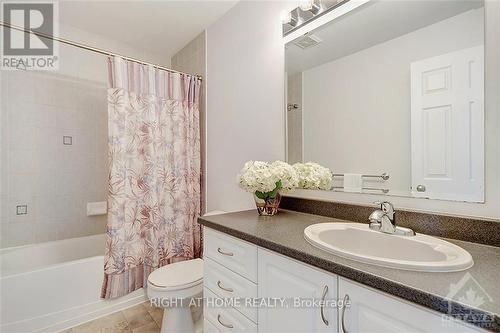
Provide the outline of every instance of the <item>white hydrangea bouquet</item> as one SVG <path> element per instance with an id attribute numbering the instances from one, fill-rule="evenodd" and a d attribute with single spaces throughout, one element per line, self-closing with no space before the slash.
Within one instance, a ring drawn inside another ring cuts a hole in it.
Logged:
<path id="1" fill-rule="evenodd" d="M 278 212 L 278 208 L 281 198 L 282 193 L 293 191 L 298 185 L 299 178 L 295 169 L 287 163 L 282 161 L 276 161 L 271 163 L 259 161 L 250 161 L 245 163 L 243 168 L 238 175 L 238 182 L 240 187 L 247 192 L 253 193 L 259 215 L 274 215 Z"/>
<path id="2" fill-rule="evenodd" d="M 316 163 L 312 162 L 305 163 L 295 163 L 293 166 L 299 178 L 298 183 L 299 188 L 307 189 L 326 190 L 330 190 L 332 186 L 333 176 L 331 170 Z"/>

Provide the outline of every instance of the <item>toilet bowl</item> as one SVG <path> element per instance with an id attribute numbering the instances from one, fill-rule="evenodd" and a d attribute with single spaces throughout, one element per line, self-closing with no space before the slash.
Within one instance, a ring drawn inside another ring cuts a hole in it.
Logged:
<path id="1" fill-rule="evenodd" d="M 194 259 L 167 265 L 159 268 L 152 272 L 148 277 L 147 293 L 151 303 L 151 305 L 159 307 L 164 309 L 163 320 L 161 329 L 161 333 L 189 333 L 200 332 L 195 327 L 191 313 L 190 305 L 197 304 L 196 300 L 202 296 L 203 284 L 203 259 Z"/>

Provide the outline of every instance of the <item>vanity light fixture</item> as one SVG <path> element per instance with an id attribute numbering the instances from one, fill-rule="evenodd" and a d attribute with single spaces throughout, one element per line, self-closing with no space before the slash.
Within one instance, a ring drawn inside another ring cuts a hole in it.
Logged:
<path id="1" fill-rule="evenodd" d="M 350 1 L 351 0 L 300 0 L 298 3 L 298 7 L 287 13 L 282 13 L 283 36 L 285 36 L 317 18 L 339 6 Z"/>

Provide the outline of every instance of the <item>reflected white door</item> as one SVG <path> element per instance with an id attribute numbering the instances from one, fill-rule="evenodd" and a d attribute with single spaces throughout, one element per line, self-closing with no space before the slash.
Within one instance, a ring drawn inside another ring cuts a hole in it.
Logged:
<path id="1" fill-rule="evenodd" d="M 484 202 L 484 46 L 479 46 L 411 63 L 411 98 L 412 192 L 413 196 L 440 199 L 480 202 Z"/>

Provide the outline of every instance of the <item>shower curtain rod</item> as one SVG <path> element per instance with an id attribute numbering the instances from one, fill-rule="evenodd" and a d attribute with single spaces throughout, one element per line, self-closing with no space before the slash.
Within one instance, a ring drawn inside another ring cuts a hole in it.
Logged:
<path id="1" fill-rule="evenodd" d="M 8 28 L 35 35 L 39 37 L 50 39 L 59 42 L 72 46 L 86 50 L 105 55 L 119 57 L 129 61 L 145 65 L 148 65 L 158 69 L 164 70 L 173 73 L 177 73 L 187 75 L 195 76 L 198 80 L 202 81 L 202 75 L 196 75 L 174 70 L 155 64 L 147 62 L 134 58 L 122 55 L 94 47 L 79 43 L 75 42 L 62 38 L 51 35 L 33 31 L 8 23 L 0 21 L 0 26 Z"/>

